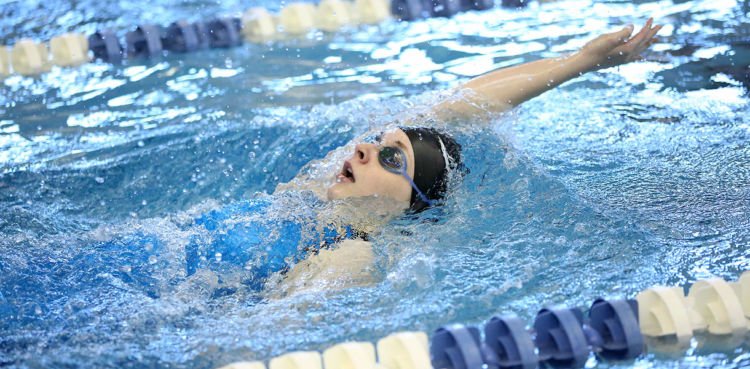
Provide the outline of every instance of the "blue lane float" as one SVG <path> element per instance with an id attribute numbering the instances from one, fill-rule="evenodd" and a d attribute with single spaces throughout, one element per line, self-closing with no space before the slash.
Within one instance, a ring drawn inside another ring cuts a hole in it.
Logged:
<path id="1" fill-rule="evenodd" d="M 461 0 L 427 0 L 428 9 L 430 13 L 433 17 L 451 17 L 462 11 Z"/>
<path id="2" fill-rule="evenodd" d="M 502 7 L 511 8 L 519 8 L 526 7 L 528 4 L 530 0 L 502 0 L 501 5 Z"/>
<path id="3" fill-rule="evenodd" d="M 637 300 L 611 300 L 597 299 L 592 305 L 589 311 L 589 324 L 591 328 L 598 332 L 602 340 L 598 355 L 606 359 L 621 360 L 634 359 L 643 353 L 645 343 L 640 328 L 637 314 L 638 310 Z"/>
<path id="4" fill-rule="evenodd" d="M 476 327 L 468 327 L 461 325 L 451 325 L 453 326 L 442 327 L 436 330 L 432 338 L 432 344 L 430 348 L 430 354 L 433 368 L 466 369 L 481 369 L 485 363 L 485 358 L 482 352 L 481 346 L 480 333 Z"/>
<path id="5" fill-rule="evenodd" d="M 112 63 L 116 63 L 121 61 L 123 57 L 123 49 L 117 37 L 113 31 L 109 30 L 102 30 L 96 32 L 88 37 L 89 50 L 93 53 L 94 58 Z"/>
<path id="6" fill-rule="evenodd" d="M 206 28 L 208 35 L 209 47 L 214 48 L 228 48 L 238 46 L 242 44 L 242 37 L 241 33 L 242 23 L 241 19 L 237 18 L 217 18 L 206 23 Z"/>
<path id="7" fill-rule="evenodd" d="M 421 0 L 393 0 L 391 3 L 391 12 L 396 19 L 404 21 L 409 21 L 426 18 L 430 16 L 428 9 L 424 6 L 424 2 Z"/>
<path id="8" fill-rule="evenodd" d="M 207 40 L 200 34 L 197 25 L 186 21 L 183 20 L 174 22 L 168 26 L 164 33 L 164 37 L 162 41 L 164 49 L 174 52 L 183 53 L 196 51 L 207 47 Z"/>
<path id="9" fill-rule="evenodd" d="M 492 318 L 485 326 L 485 341 L 488 347 L 493 351 L 497 358 L 496 367 L 503 368 L 532 369 L 537 367 L 539 360 L 535 350 L 536 349 L 530 333 L 525 328 L 525 324 L 518 318 L 514 316 L 497 316 Z"/>
<path id="10" fill-rule="evenodd" d="M 125 37 L 126 43 L 126 50 L 128 57 L 132 58 L 145 57 L 156 57 L 162 54 L 163 50 L 162 38 L 163 30 L 162 26 L 147 24 L 149 25 L 140 25 L 134 30 L 127 33 Z"/>
<path id="11" fill-rule="evenodd" d="M 486 10 L 490 9 L 494 7 L 494 0 L 462 0 L 461 3 L 463 11 L 476 10 Z"/>
<path id="12" fill-rule="evenodd" d="M 493 0 L 393 0 L 391 3 L 391 12 L 396 19 L 404 21 L 409 21 L 433 17 L 451 17 L 463 11 L 478 10 L 486 10 L 491 8 L 495 5 Z M 512 0 L 521 3 L 525 2 L 521 0 Z"/>
<path id="13" fill-rule="evenodd" d="M 578 308 L 546 308 L 539 311 L 533 325 L 536 332 L 535 344 L 539 351 L 539 360 L 555 367 L 580 368 L 584 366 L 590 352 L 589 346 L 583 328 L 583 314 Z"/>

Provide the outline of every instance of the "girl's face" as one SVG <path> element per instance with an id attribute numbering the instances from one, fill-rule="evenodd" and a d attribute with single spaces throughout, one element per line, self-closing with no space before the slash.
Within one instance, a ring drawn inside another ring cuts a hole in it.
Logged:
<path id="1" fill-rule="evenodd" d="M 387 146 L 400 148 L 406 154 L 408 175 L 413 179 L 414 173 L 414 155 L 412 146 L 407 134 L 400 129 L 395 129 L 383 133 L 380 142 L 357 144 L 351 157 L 343 162 L 334 182 L 327 190 L 327 196 L 329 200 L 339 199 L 351 197 L 380 196 L 388 197 L 405 203 L 405 207 L 408 207 L 411 198 L 412 188 L 409 182 L 403 175 L 391 172 L 382 167 L 378 159 L 380 149 Z"/>

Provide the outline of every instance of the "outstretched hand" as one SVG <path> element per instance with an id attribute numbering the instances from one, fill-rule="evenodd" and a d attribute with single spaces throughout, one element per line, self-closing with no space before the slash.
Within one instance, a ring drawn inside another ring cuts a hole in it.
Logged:
<path id="1" fill-rule="evenodd" d="M 633 30 L 633 25 L 629 25 L 619 31 L 602 35 L 589 42 L 581 49 L 581 53 L 590 59 L 595 65 L 595 69 L 614 67 L 623 64 L 642 59 L 641 54 L 651 45 L 656 41 L 655 35 L 662 27 L 662 25 L 653 26 L 653 18 L 650 18 L 638 33 L 631 37 Z"/>

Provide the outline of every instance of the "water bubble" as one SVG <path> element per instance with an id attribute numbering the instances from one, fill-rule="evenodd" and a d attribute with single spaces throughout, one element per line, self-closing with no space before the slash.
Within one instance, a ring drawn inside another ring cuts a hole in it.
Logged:
<path id="1" fill-rule="evenodd" d="M 146 206 L 148 202 L 146 200 L 142 200 L 141 204 L 142 206 Z"/>
<path id="2" fill-rule="evenodd" d="M 137 144 L 138 146 L 139 147 L 144 147 L 145 145 L 144 141 L 140 140 L 140 142 L 139 140 Z"/>
<path id="3" fill-rule="evenodd" d="M 102 177 L 95 177 L 95 181 L 99 184 L 103 184 L 105 181 L 106 180 Z"/>
<path id="4" fill-rule="evenodd" d="M 130 273 L 132 271 L 132 267 L 129 265 L 125 265 L 121 267 L 120 270 L 125 273 Z"/>
<path id="5" fill-rule="evenodd" d="M 214 254 L 216 261 L 219 261 L 219 263 L 222 259 L 222 253 L 218 252 Z"/>
<path id="6" fill-rule="evenodd" d="M 156 256 L 152 255 L 148 257 L 148 264 L 152 265 L 156 264 L 158 260 Z"/>

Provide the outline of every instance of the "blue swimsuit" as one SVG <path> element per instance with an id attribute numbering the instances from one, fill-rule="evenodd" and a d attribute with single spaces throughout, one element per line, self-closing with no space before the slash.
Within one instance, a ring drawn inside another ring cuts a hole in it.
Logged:
<path id="1" fill-rule="evenodd" d="M 198 218 L 195 223 L 198 227 L 204 227 L 210 236 L 208 240 L 202 241 L 196 236 L 186 248 L 186 266 L 188 275 L 194 274 L 198 268 L 206 268 L 217 270 L 239 266 L 250 272 L 246 283 L 255 287 L 261 287 L 264 280 L 273 273 L 286 270 L 291 265 L 305 258 L 310 252 L 315 253 L 320 249 L 345 239 L 362 237 L 349 226 L 338 229 L 329 224 L 321 230 L 315 230 L 316 222 L 315 215 L 322 204 L 315 198 L 315 205 L 301 209 L 295 209 L 294 219 L 269 219 L 269 215 L 273 215 L 272 202 L 262 199 L 243 201 L 207 213 Z M 252 215 L 252 219 L 242 219 L 248 215 Z"/>
<path id="2" fill-rule="evenodd" d="M 287 270 L 290 266 L 323 248 L 345 239 L 366 237 L 347 226 L 337 227 L 330 225 L 318 228 L 316 216 L 324 204 L 309 193 L 302 202 L 292 201 L 294 215 L 278 216 L 279 211 L 273 211 L 276 206 L 290 206 L 286 204 L 275 204 L 277 197 L 256 199 L 238 202 L 206 213 L 196 219 L 190 231 L 196 231 L 185 248 L 185 269 L 188 276 L 195 274 L 199 269 L 211 269 L 221 276 L 232 271 L 240 271 L 243 283 L 253 290 L 260 290 L 268 277 L 274 273 Z M 126 259 L 130 266 L 126 270 L 116 269 L 112 273 L 127 283 L 144 289 L 149 295 L 158 296 L 157 288 L 158 282 L 153 275 L 164 261 L 164 241 L 152 234 L 136 233 L 98 244 L 95 253 L 86 255 L 100 260 L 86 260 L 85 264 L 96 263 L 114 264 L 99 258 L 116 254 L 120 262 Z M 290 208 L 277 207 L 287 213 L 291 213 Z"/>

